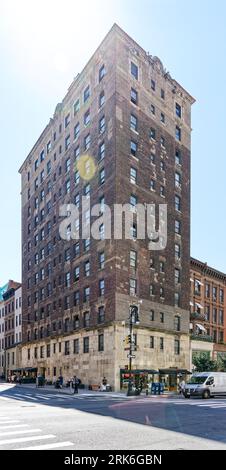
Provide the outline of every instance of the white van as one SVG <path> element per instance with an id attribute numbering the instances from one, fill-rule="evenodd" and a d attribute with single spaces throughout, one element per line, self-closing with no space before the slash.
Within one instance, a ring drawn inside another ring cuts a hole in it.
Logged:
<path id="1" fill-rule="evenodd" d="M 205 399 L 216 396 L 221 396 L 226 395 L 226 373 L 222 372 L 201 372 L 199 373 L 194 373 L 185 385 L 183 390 L 183 394 L 185 398 L 189 398 L 193 396 L 200 396 Z"/>

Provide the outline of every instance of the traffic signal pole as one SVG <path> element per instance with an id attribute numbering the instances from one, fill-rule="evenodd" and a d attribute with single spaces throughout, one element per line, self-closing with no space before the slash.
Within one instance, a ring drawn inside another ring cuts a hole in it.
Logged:
<path id="1" fill-rule="evenodd" d="M 131 305 L 129 309 L 129 337 L 130 343 L 128 359 L 129 357 L 129 378 L 128 385 L 127 396 L 130 396 L 135 394 L 132 388 L 133 383 L 132 378 L 132 360 L 134 356 L 134 347 L 133 328 L 133 324 L 139 324 L 139 309 L 137 305 Z"/>

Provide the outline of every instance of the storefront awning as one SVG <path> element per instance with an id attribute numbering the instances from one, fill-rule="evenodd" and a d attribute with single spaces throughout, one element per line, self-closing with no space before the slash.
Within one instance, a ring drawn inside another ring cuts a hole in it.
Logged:
<path id="1" fill-rule="evenodd" d="M 170 369 L 159 369 L 159 374 L 164 375 L 164 374 L 169 375 L 187 374 L 192 374 L 191 372 L 185 369 L 174 369 L 168 368 Z"/>
<path id="2" fill-rule="evenodd" d="M 136 374 L 145 373 L 152 374 L 156 374 L 160 373 L 156 370 L 146 369 L 132 369 L 131 371 L 127 369 L 120 369 L 121 374 L 122 373 L 126 373 L 127 374 L 131 372 L 131 373 Z"/>

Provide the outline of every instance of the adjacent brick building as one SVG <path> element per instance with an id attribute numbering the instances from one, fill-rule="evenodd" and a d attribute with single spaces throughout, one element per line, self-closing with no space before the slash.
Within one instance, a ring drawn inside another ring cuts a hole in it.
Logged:
<path id="1" fill-rule="evenodd" d="M 128 362 L 124 339 L 128 331 L 129 304 L 140 304 L 140 324 L 136 331 L 136 357 L 132 363 L 135 369 L 163 369 L 170 368 L 187 369 L 189 365 L 189 295 L 188 284 L 190 265 L 190 164 L 191 106 L 195 101 L 166 71 L 159 59 L 148 54 L 115 24 L 81 73 L 74 80 L 62 102 L 57 105 L 54 115 L 36 143 L 20 169 L 22 180 L 23 338 L 23 366 L 34 367 L 50 380 L 62 373 L 65 379 L 76 373 L 85 384 L 98 383 L 104 375 L 116 390 L 120 385 L 120 369 L 124 369 Z M 100 227 L 100 240 L 62 240 L 59 235 L 59 209 L 62 204 L 74 203 L 81 206 L 82 194 L 90 199 L 91 204 L 106 204 L 112 209 L 115 203 L 130 204 L 132 210 L 136 204 L 168 204 L 168 236 L 166 249 L 150 252 L 147 237 L 143 240 L 136 239 L 138 227 L 135 219 L 131 227 L 132 240 L 103 239 L 104 226 Z M 95 176 L 89 181 L 83 179 L 76 165 L 83 154 L 92 156 L 96 169 Z"/>
<path id="2" fill-rule="evenodd" d="M 191 293 L 190 305 L 191 315 L 191 364 L 193 355 L 205 354 L 211 359 L 216 359 L 220 356 L 226 358 L 226 274 L 221 272 L 196 259 L 191 258 L 191 269 L 190 273 Z"/>
<path id="3" fill-rule="evenodd" d="M 13 375 L 18 368 L 21 362 L 20 351 L 20 347 L 22 336 L 22 314 L 20 310 L 20 317 L 18 314 L 19 303 L 21 309 L 21 284 L 12 280 L 9 280 L 6 292 L 3 294 L 4 306 L 4 314 L 2 313 L 4 317 L 4 374 L 7 378 Z"/>

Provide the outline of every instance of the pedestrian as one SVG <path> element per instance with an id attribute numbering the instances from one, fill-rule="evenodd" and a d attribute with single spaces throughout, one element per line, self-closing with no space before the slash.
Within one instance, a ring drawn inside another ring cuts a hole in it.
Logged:
<path id="1" fill-rule="evenodd" d="M 61 390 L 63 387 L 63 377 L 61 374 L 59 377 L 59 383 Z"/>
<path id="2" fill-rule="evenodd" d="M 179 394 L 183 394 L 184 392 L 185 387 L 185 383 L 184 378 L 179 384 Z"/>
<path id="3" fill-rule="evenodd" d="M 78 376 L 74 376 L 73 380 L 74 394 L 78 394 L 78 387 L 80 383 L 80 379 L 78 378 L 76 377 Z"/>

